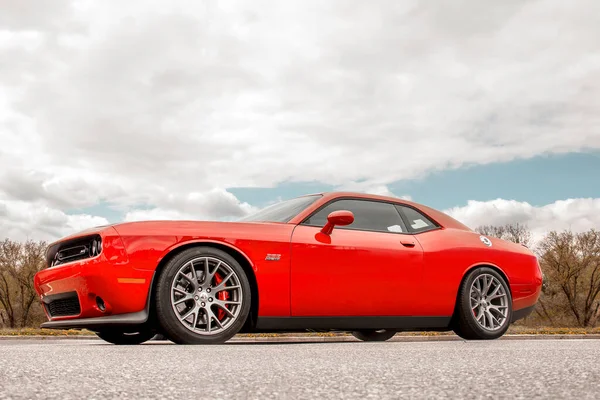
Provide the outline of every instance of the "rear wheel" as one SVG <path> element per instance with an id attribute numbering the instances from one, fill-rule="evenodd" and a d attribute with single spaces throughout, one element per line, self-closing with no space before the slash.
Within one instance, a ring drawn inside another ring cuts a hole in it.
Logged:
<path id="1" fill-rule="evenodd" d="M 352 335 L 358 339 L 364 341 L 386 341 L 393 337 L 396 333 L 396 331 L 390 330 L 361 330 L 352 332 Z"/>
<path id="2" fill-rule="evenodd" d="M 110 343 L 118 345 L 131 345 L 140 344 L 149 340 L 153 338 L 156 333 L 150 330 L 145 330 L 137 332 L 125 332 L 117 330 L 110 330 L 104 331 L 96 332 L 96 335 L 102 339 Z"/>
<path id="3" fill-rule="evenodd" d="M 507 283 L 499 273 L 489 267 L 480 267 L 471 272 L 460 287 L 454 319 L 454 330 L 456 334 L 465 339 L 495 339 L 501 337 L 508 329 L 512 316 L 512 297 Z"/>
<path id="4" fill-rule="evenodd" d="M 166 264 L 158 280 L 156 290 L 156 301 L 157 317 L 162 330 L 174 343 L 187 344 L 209 344 L 222 343 L 234 336 L 244 325 L 250 309 L 251 294 L 249 282 L 243 269 L 235 259 L 225 252 L 211 247 L 196 247 L 184 251 L 177 255 Z"/>

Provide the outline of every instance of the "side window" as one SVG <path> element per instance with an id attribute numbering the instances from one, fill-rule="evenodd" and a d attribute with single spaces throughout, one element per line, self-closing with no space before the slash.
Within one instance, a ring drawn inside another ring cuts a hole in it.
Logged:
<path id="1" fill-rule="evenodd" d="M 327 217 L 332 211 L 345 210 L 351 211 L 354 215 L 355 219 L 353 223 L 347 226 L 336 227 L 336 229 L 353 229 L 386 232 L 403 233 L 408 232 L 405 224 L 395 206 L 388 203 L 363 200 L 355 200 L 346 199 L 333 202 L 317 212 L 304 222 L 305 225 L 317 226 L 321 227 L 325 225 L 327 221 Z"/>
<path id="2" fill-rule="evenodd" d="M 437 225 L 421 213 L 413 208 L 405 206 L 398 205 L 397 207 L 402 214 L 407 218 L 409 226 L 410 231 L 417 233 L 426 231 L 437 228 Z"/>

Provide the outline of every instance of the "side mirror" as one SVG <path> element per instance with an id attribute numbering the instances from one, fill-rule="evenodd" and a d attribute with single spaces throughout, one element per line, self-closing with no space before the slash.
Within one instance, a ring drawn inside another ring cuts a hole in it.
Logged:
<path id="1" fill-rule="evenodd" d="M 322 228 L 321 232 L 329 236 L 332 233 L 334 226 L 338 225 L 339 226 L 344 226 L 352 224 L 354 221 L 354 216 L 352 212 L 344 210 L 341 210 L 332 212 L 328 215 L 328 221 L 324 227 Z"/>

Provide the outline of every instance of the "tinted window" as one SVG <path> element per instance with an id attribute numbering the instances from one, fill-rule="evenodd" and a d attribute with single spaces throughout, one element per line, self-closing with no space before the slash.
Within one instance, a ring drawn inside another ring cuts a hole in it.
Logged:
<path id="1" fill-rule="evenodd" d="M 327 217 L 331 212 L 341 210 L 351 211 L 354 215 L 355 220 L 351 225 L 335 227 L 338 229 L 353 229 L 400 233 L 408 231 L 398 211 L 392 204 L 379 202 L 360 200 L 338 200 L 328 205 L 306 220 L 303 224 L 322 227 L 327 223 Z"/>
<path id="2" fill-rule="evenodd" d="M 421 232 L 433 229 L 437 227 L 433 222 L 424 215 L 418 211 L 413 208 L 404 206 L 397 206 L 405 216 L 407 218 L 410 230 L 413 232 Z"/>
<path id="3" fill-rule="evenodd" d="M 311 196 L 304 196 L 281 202 L 274 204 L 263 209 L 254 214 L 250 215 L 239 220 L 241 222 L 288 222 L 290 220 L 317 200 L 322 195 L 313 195 Z"/>

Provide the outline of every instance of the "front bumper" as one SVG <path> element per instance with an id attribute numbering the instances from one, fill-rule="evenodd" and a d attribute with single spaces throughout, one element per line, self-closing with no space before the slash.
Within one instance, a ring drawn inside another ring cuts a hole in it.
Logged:
<path id="1" fill-rule="evenodd" d="M 130 264 L 117 232 L 111 227 L 101 232 L 104 248 L 99 256 L 42 270 L 35 276 L 34 286 L 44 306 L 44 310 L 49 320 L 41 327 L 58 329 L 79 328 L 97 329 L 102 325 L 135 325 L 145 322 L 148 317 L 149 294 L 154 271 L 134 269 Z"/>
<path id="2" fill-rule="evenodd" d="M 98 331 L 109 328 L 122 328 L 142 325 L 148 321 L 150 312 L 150 298 L 149 296 L 145 308 L 138 312 L 112 315 L 90 318 L 84 318 L 66 319 L 52 320 L 45 323 L 41 324 L 41 328 L 50 329 L 86 329 L 94 331 Z"/>

